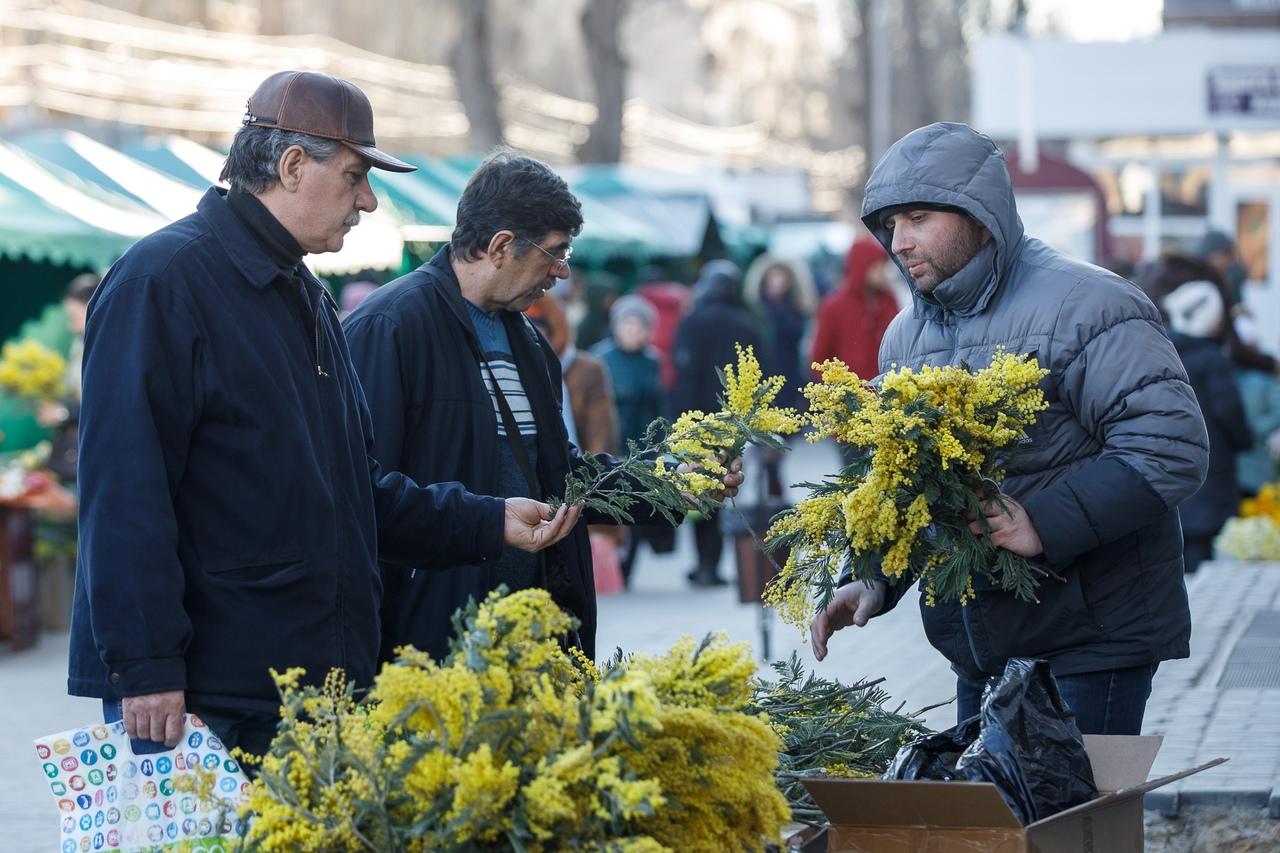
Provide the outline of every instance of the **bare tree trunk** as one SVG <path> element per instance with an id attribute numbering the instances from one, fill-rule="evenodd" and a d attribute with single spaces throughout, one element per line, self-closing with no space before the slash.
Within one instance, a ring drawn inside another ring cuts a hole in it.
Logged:
<path id="1" fill-rule="evenodd" d="M 286 35 L 286 28 L 287 14 L 285 8 L 285 0 L 259 0 L 259 32 L 264 35 Z"/>
<path id="2" fill-rule="evenodd" d="M 901 62 L 896 68 L 900 94 L 896 102 L 904 108 L 897 115 L 895 139 L 913 130 L 936 120 L 937 112 L 935 78 L 939 58 L 931 45 L 926 43 L 925 26 L 936 26 L 936 22 L 925 23 L 921 0 L 904 0 L 900 6 L 902 34 L 905 38 L 905 51 L 898 57 Z"/>
<path id="3" fill-rule="evenodd" d="M 499 96 L 494 77 L 489 47 L 488 20 L 489 0 L 458 0 L 456 5 L 461 21 L 461 31 L 457 42 L 450 54 L 450 64 L 454 72 L 459 95 L 470 125 L 470 137 L 473 148 L 485 151 L 503 143 L 504 134 L 499 109 Z"/>
<path id="4" fill-rule="evenodd" d="M 627 61 L 622 55 L 619 37 L 621 24 L 630 0 L 595 0 L 587 3 L 581 18 L 581 26 L 590 70 L 596 93 L 597 119 L 590 129 L 588 137 L 578 151 L 579 161 L 593 163 L 618 163 L 622 155 L 623 114 L 626 89 Z"/>
<path id="5" fill-rule="evenodd" d="M 846 44 L 837 69 L 837 87 L 834 100 L 842 107 L 840 118 L 844 132 L 838 135 L 857 145 L 868 148 L 870 140 L 869 117 L 871 94 L 871 0 L 847 0 L 847 19 L 852 35 Z"/>
<path id="6" fill-rule="evenodd" d="M 965 31 L 966 22 L 972 12 L 973 0 L 962 0 L 958 3 L 948 0 L 934 0 L 931 16 L 938 22 L 939 30 L 938 62 L 934 78 L 937 82 L 939 96 L 936 104 L 938 112 L 935 120 L 960 121 L 969 121 L 969 91 L 970 65 L 969 46 Z"/>

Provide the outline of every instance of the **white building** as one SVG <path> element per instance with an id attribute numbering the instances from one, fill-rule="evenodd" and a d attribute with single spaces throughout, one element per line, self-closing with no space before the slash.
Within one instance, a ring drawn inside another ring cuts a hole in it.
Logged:
<path id="1" fill-rule="evenodd" d="M 1145 41 L 1084 43 L 1000 35 L 987 36 L 975 46 L 972 81 L 974 126 L 999 141 L 1014 143 L 1033 158 L 1040 143 L 1054 143 L 1072 163 L 1096 176 L 1105 192 L 1115 252 L 1131 261 L 1155 257 L 1163 248 L 1190 248 L 1210 227 L 1234 236 L 1250 282 L 1245 295 L 1265 335 L 1264 346 L 1280 355 L 1280 28 L 1229 29 L 1200 27 L 1172 30 Z M 1022 158 L 1022 171 L 1034 171 L 1034 161 Z"/>

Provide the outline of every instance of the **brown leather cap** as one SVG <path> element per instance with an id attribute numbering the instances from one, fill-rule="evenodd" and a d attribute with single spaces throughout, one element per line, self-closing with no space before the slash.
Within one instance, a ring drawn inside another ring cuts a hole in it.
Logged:
<path id="1" fill-rule="evenodd" d="M 275 73 L 263 81 L 247 102 L 243 124 L 276 128 L 339 141 L 366 159 L 374 167 L 397 172 L 412 172 L 417 168 L 377 149 L 374 141 L 372 109 L 368 99 L 359 88 L 347 81 L 315 72 L 284 71 Z"/>

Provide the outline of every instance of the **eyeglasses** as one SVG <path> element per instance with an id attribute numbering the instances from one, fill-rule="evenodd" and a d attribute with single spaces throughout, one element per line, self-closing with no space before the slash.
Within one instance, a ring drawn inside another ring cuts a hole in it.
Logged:
<path id="1" fill-rule="evenodd" d="M 533 241 L 523 237 L 525 242 L 537 249 L 553 261 L 553 268 L 559 273 L 565 272 L 569 267 L 569 263 L 573 250 L 573 246 L 565 247 L 563 258 L 552 253 Z"/>

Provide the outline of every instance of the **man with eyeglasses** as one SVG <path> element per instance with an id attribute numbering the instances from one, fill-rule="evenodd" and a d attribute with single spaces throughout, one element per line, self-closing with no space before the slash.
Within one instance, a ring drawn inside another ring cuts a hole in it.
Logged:
<path id="1" fill-rule="evenodd" d="M 568 438 L 562 417 L 560 362 L 548 342 L 521 313 L 569 272 L 570 244 L 583 225 L 580 205 L 564 181 L 542 162 L 502 150 L 485 161 L 471 177 L 459 201 L 452 241 L 419 269 L 378 289 L 344 321 L 344 331 L 373 416 L 375 456 L 381 464 L 425 482 L 458 482 L 483 494 L 546 498 L 562 494 L 566 475 L 582 458 Z M 382 658 L 392 659 L 396 648 L 409 643 L 439 659 L 447 654 L 454 610 L 504 584 L 510 590 L 542 586 L 581 623 L 576 643 L 593 657 L 596 614 L 594 583 L 586 525 L 578 523 L 573 532 L 540 556 L 527 556 L 511 548 L 485 565 L 461 565 L 446 570 L 384 571 Z M 734 472 L 725 479 L 726 490 L 734 492 L 742 477 Z M 583 512 L 587 523 L 612 523 L 597 513 Z M 640 511 L 636 523 L 660 523 Z"/>

